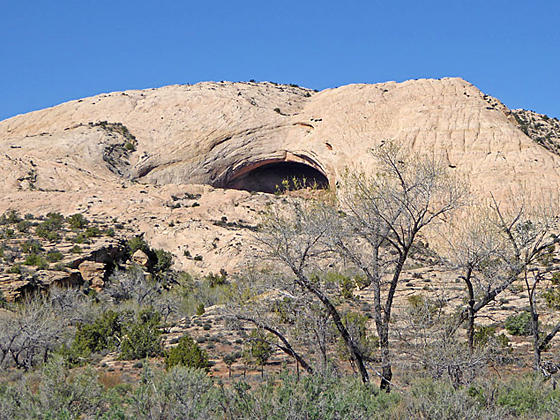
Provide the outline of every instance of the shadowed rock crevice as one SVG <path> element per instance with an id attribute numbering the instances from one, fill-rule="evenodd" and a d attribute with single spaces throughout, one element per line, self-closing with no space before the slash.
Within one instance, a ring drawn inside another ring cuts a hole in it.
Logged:
<path id="1" fill-rule="evenodd" d="M 325 189 L 329 187 L 329 182 L 326 176 L 320 171 L 306 164 L 297 162 L 273 161 L 272 162 L 253 166 L 245 169 L 226 184 L 225 188 L 272 193 L 285 190 L 287 187 L 291 189 L 314 188 Z"/>

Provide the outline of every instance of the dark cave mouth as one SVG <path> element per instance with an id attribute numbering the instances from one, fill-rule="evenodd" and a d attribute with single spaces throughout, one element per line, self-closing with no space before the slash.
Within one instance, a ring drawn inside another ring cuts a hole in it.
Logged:
<path id="1" fill-rule="evenodd" d="M 313 167 L 304 163 L 287 161 L 277 161 L 275 162 L 267 163 L 251 168 L 247 168 L 239 175 L 234 177 L 226 184 L 226 188 L 258 192 L 273 193 L 286 191 L 286 189 L 293 190 L 308 188 L 328 189 L 329 185 L 329 181 L 325 174 Z"/>

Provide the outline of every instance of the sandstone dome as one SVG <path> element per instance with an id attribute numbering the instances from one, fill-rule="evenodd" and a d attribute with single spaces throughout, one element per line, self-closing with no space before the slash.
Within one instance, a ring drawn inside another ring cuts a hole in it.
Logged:
<path id="1" fill-rule="evenodd" d="M 54 107 L 17 116 L 0 122 L 0 174 L 2 178 L 0 212 L 10 208 L 33 213 L 60 211 L 65 214 L 83 212 L 94 218 L 118 218 L 149 239 L 154 245 L 168 249 L 178 256 L 181 268 L 200 271 L 230 268 L 239 262 L 247 251 L 246 242 L 260 208 L 273 198 L 269 194 L 282 178 L 294 176 L 314 181 L 321 187 L 334 186 L 346 167 L 374 170 L 374 162 L 368 150 L 389 139 L 414 152 L 433 154 L 443 159 L 452 171 L 469 180 L 476 194 L 502 194 L 523 183 L 536 191 L 557 191 L 560 184 L 560 157 L 527 136 L 513 113 L 497 100 L 483 93 L 470 83 L 458 78 L 412 80 L 401 83 L 355 84 L 318 92 L 300 87 L 267 83 L 247 83 L 213 82 L 110 93 L 68 102 Z M 185 255 L 201 255 L 202 259 L 193 260 Z"/>

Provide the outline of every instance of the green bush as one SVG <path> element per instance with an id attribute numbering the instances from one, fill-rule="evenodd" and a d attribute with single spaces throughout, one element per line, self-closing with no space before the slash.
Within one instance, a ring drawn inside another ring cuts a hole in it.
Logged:
<path id="1" fill-rule="evenodd" d="M 96 226 L 91 226 L 93 227 L 88 227 L 85 232 L 86 237 L 89 238 L 94 237 L 98 237 L 102 236 L 103 232 Z"/>
<path id="2" fill-rule="evenodd" d="M 24 265 L 32 266 L 36 266 L 39 270 L 48 268 L 48 262 L 41 255 L 35 254 L 29 254 L 26 258 L 24 262 Z"/>
<path id="3" fill-rule="evenodd" d="M 22 220 L 19 214 L 16 210 L 8 210 L 1 216 L 0 217 L 0 224 L 4 225 L 5 224 L 15 224 L 21 221 Z"/>
<path id="4" fill-rule="evenodd" d="M 71 238 L 71 242 L 78 244 L 85 244 L 90 243 L 90 241 L 85 233 L 81 232 L 83 233 L 78 233 L 75 237 Z"/>
<path id="5" fill-rule="evenodd" d="M 527 311 L 525 311 L 520 313 L 511 315 L 506 318 L 505 323 L 505 327 L 508 332 L 513 335 L 518 336 L 527 336 L 531 334 L 531 314 Z"/>
<path id="6" fill-rule="evenodd" d="M 71 253 L 82 253 L 82 248 L 79 246 L 78 245 L 74 245 L 70 250 Z"/>
<path id="7" fill-rule="evenodd" d="M 63 259 L 63 255 L 60 251 L 56 250 L 52 250 L 48 252 L 46 256 L 47 261 L 52 262 L 57 262 Z"/>
<path id="8" fill-rule="evenodd" d="M 209 366 L 208 358 L 206 352 L 200 348 L 196 342 L 188 335 L 184 335 L 179 341 L 176 346 L 166 351 L 165 358 L 165 364 L 167 369 L 177 365 L 208 370 Z"/>
<path id="9" fill-rule="evenodd" d="M 551 309 L 558 310 L 560 309 L 560 288 L 556 287 L 552 288 L 547 288 L 543 294 L 543 297 L 545 300 L 547 304 Z"/>
<path id="10" fill-rule="evenodd" d="M 118 344 L 122 335 L 123 327 L 122 316 L 117 312 L 109 310 L 100 316 L 91 324 L 78 324 L 77 331 L 74 338 L 67 355 L 71 363 L 78 364 L 93 353 L 107 349 L 114 350 Z"/>
<path id="11" fill-rule="evenodd" d="M 21 274 L 22 270 L 21 269 L 21 264 L 17 263 L 19 264 L 15 264 L 8 269 L 7 272 L 13 274 Z"/>
<path id="12" fill-rule="evenodd" d="M 17 226 L 18 231 L 24 233 L 28 232 L 29 227 L 31 227 L 32 223 L 26 220 L 21 220 L 23 221 L 18 222 L 16 228 Z"/>
<path id="13" fill-rule="evenodd" d="M 149 245 L 139 236 L 132 238 L 128 240 L 128 247 L 130 251 L 130 254 L 132 254 L 138 250 L 142 250 L 144 253 L 148 254 L 150 251 Z"/>
<path id="14" fill-rule="evenodd" d="M 37 254 L 44 250 L 40 242 L 36 240 L 31 239 L 26 241 L 21 245 L 21 247 L 23 252 L 26 253 L 33 253 Z"/>
<path id="15" fill-rule="evenodd" d="M 66 220 L 72 229 L 81 229 L 85 227 L 89 224 L 89 222 L 82 214 L 76 213 L 66 218 Z"/>
<path id="16" fill-rule="evenodd" d="M 157 249 L 154 251 L 156 258 L 156 262 L 152 270 L 156 273 L 164 273 L 170 269 L 173 261 L 173 254 L 162 249 Z"/>
<path id="17" fill-rule="evenodd" d="M 552 390 L 550 386 L 546 386 L 542 380 L 531 377 L 527 377 L 520 380 L 518 379 L 498 388 L 497 404 L 507 409 L 510 414 L 516 416 L 528 415 L 532 418 L 558 418 L 552 416 L 560 413 L 560 390 Z"/>
<path id="18" fill-rule="evenodd" d="M 121 344 L 121 351 L 120 358 L 126 360 L 131 360 L 160 355 L 162 352 L 161 331 L 159 329 L 161 319 L 161 315 L 156 311 L 150 308 L 144 310 L 139 313 L 135 321 L 125 326 L 123 337 Z"/>

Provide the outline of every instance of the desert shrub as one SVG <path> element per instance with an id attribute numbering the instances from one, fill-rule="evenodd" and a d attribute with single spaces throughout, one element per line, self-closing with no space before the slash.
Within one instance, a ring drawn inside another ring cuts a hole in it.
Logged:
<path id="1" fill-rule="evenodd" d="M 430 379 L 421 379 L 415 381 L 411 389 L 405 396 L 399 410 L 401 413 L 402 418 L 435 419 L 470 419 L 474 420 L 485 419 L 494 419 L 499 420 L 503 419 L 505 413 L 503 409 L 491 407 L 487 407 L 483 400 L 483 396 L 477 396 L 472 390 L 475 388 L 467 389 L 463 388 L 455 389 L 448 383 L 441 381 L 437 381 Z"/>
<path id="2" fill-rule="evenodd" d="M 85 227 L 89 224 L 89 222 L 82 214 L 78 213 L 76 213 L 66 218 L 66 220 L 71 228 L 74 229 L 81 229 Z"/>
<path id="3" fill-rule="evenodd" d="M 143 240 L 142 237 L 138 236 L 136 237 L 130 238 L 127 243 L 130 253 L 132 254 L 138 250 L 140 249 L 141 250 L 147 254 L 151 251 L 150 250 L 149 246 L 146 241 Z"/>
<path id="4" fill-rule="evenodd" d="M 23 221 L 18 222 L 16 226 L 18 231 L 24 233 L 28 232 L 29 228 L 30 226 L 31 228 L 32 223 L 26 220 L 21 220 Z"/>
<path id="5" fill-rule="evenodd" d="M 82 253 L 82 248 L 78 245 L 74 245 L 70 250 L 71 253 Z"/>
<path id="6" fill-rule="evenodd" d="M 200 348 L 196 342 L 188 335 L 184 335 L 179 341 L 177 345 L 166 351 L 165 356 L 165 364 L 167 369 L 178 365 L 193 368 L 204 369 L 208 370 L 209 366 L 208 358 L 206 352 Z"/>
<path id="7" fill-rule="evenodd" d="M 102 236 L 103 232 L 96 226 L 90 226 L 92 227 L 88 227 L 85 232 L 85 235 L 87 238 L 96 237 Z"/>
<path id="8" fill-rule="evenodd" d="M 331 372 L 323 374 L 310 375 L 299 378 L 285 373 L 281 375 L 280 380 L 275 382 L 270 381 L 253 389 L 243 383 L 237 383 L 226 393 L 231 418 L 288 419 L 313 419 L 317 420 L 330 419 L 384 419 L 391 418 L 390 414 L 402 398 L 398 393 L 390 393 L 381 392 L 372 384 L 364 384 L 354 377 L 338 377 Z"/>
<path id="9" fill-rule="evenodd" d="M 153 273 L 162 273 L 170 269 L 173 261 L 173 254 L 162 249 L 156 249 L 154 252 L 156 261 L 153 267 Z"/>
<path id="10" fill-rule="evenodd" d="M 209 273 L 204 279 L 208 284 L 211 288 L 213 288 L 217 286 L 223 286 L 227 284 L 228 284 L 227 277 L 227 273 L 226 271 L 222 269 L 219 274 Z"/>
<path id="11" fill-rule="evenodd" d="M 50 250 L 46 255 L 46 257 L 47 261 L 52 262 L 57 262 L 63 259 L 63 255 L 60 251 L 56 250 Z"/>
<path id="12" fill-rule="evenodd" d="M 48 268 L 48 263 L 43 256 L 36 254 L 33 253 L 28 255 L 24 261 L 24 265 L 32 266 L 36 266 L 39 269 L 44 269 Z"/>
<path id="13" fill-rule="evenodd" d="M 534 377 L 526 377 L 521 379 L 517 378 L 509 383 L 503 385 L 498 388 L 498 395 L 496 399 L 498 405 L 507 409 L 510 414 L 516 416 L 528 415 L 532 418 L 540 417 L 549 418 L 560 412 L 560 390 L 554 390 L 550 387 L 545 385 L 543 381 Z"/>
<path id="14" fill-rule="evenodd" d="M 19 214 L 16 210 L 9 210 L 0 216 L 0 225 L 9 224 L 14 224 L 18 223 L 22 220 Z"/>
<path id="15" fill-rule="evenodd" d="M 560 308 L 560 290 L 557 286 L 553 288 L 549 288 L 544 291 L 543 296 L 548 306 L 552 309 L 559 310 Z"/>
<path id="16" fill-rule="evenodd" d="M 73 243 L 80 244 L 85 244 L 90 243 L 90 241 L 85 233 L 82 232 L 77 234 L 69 240 Z"/>
<path id="17" fill-rule="evenodd" d="M 199 303 L 196 309 L 196 315 L 200 316 L 204 314 L 205 312 L 205 307 L 203 303 Z"/>
<path id="18" fill-rule="evenodd" d="M 368 332 L 366 324 L 368 320 L 368 316 L 355 312 L 348 312 L 343 315 L 342 320 L 354 342 L 360 350 L 361 354 L 367 359 L 373 358 L 375 352 L 379 345 L 378 337 L 368 334 Z M 339 355 L 348 361 L 350 357 L 348 349 L 344 341 L 339 337 L 338 347 Z"/>
<path id="19" fill-rule="evenodd" d="M 25 241 L 25 242 L 21 244 L 22 251 L 25 253 L 32 253 L 37 254 L 43 251 L 43 247 L 39 241 L 32 239 L 30 239 Z"/>
<path id="20" fill-rule="evenodd" d="M 63 360 L 55 357 L 44 366 L 41 371 L 34 375 L 25 377 L 14 383 L 6 383 L 0 386 L 0 419 L 29 419 L 33 418 L 50 419 L 108 418 L 124 418 L 118 415 L 121 410 L 114 406 L 113 402 L 104 391 L 98 380 L 97 374 L 94 369 L 88 369 L 78 374 L 71 374 Z M 111 413 L 111 416 L 104 417 L 104 413 Z"/>
<path id="21" fill-rule="evenodd" d="M 22 270 L 21 269 L 21 265 L 22 264 L 19 263 L 15 264 L 8 269 L 7 272 L 13 274 L 21 274 Z"/>
<path id="22" fill-rule="evenodd" d="M 508 332 L 513 335 L 520 336 L 526 336 L 531 334 L 531 315 L 528 311 L 524 311 L 517 314 L 513 314 L 507 317 L 505 321 L 505 327 Z"/>
<path id="23" fill-rule="evenodd" d="M 15 232 L 14 230 L 10 228 L 5 228 L 0 234 L 0 238 L 9 239 L 11 239 L 15 237 Z"/>
<path id="24" fill-rule="evenodd" d="M 154 281 L 146 278 L 142 269 L 136 266 L 133 266 L 126 270 L 117 270 L 110 276 L 109 281 L 104 290 L 104 291 L 116 304 L 128 300 L 133 300 L 139 307 L 154 305 L 157 296 L 161 293 L 161 285 Z"/>
<path id="25" fill-rule="evenodd" d="M 153 371 L 149 366 L 144 369 L 139 386 L 132 395 L 130 407 L 130 418 L 148 419 L 207 419 L 236 418 L 224 415 L 222 392 L 202 370 L 176 366 L 165 372 Z"/>
<path id="26" fill-rule="evenodd" d="M 70 346 L 67 356 L 71 363 L 78 364 L 82 362 L 92 354 L 106 349 L 111 350 L 116 348 L 122 335 L 123 327 L 123 320 L 119 313 L 111 310 L 108 310 L 96 319 L 93 323 L 89 324 L 78 323 L 77 330 L 74 339 Z"/>
<path id="27" fill-rule="evenodd" d="M 156 311 L 150 308 L 141 311 L 137 316 L 136 320 L 126 325 L 124 329 L 123 338 L 121 344 L 121 350 L 120 359 L 131 360 L 153 356 L 160 355 L 162 351 L 161 332 L 158 327 L 162 316 Z"/>

